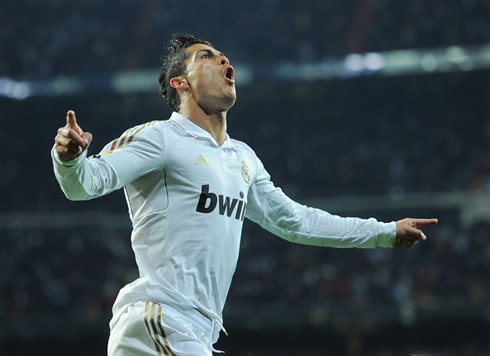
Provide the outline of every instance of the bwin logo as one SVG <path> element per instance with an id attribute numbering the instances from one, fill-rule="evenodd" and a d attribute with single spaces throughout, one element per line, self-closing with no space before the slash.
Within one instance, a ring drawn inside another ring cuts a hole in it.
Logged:
<path id="1" fill-rule="evenodd" d="M 202 185 L 202 189 L 196 211 L 202 213 L 210 213 L 214 211 L 217 204 L 218 206 L 220 215 L 231 217 L 236 209 L 234 216 L 235 219 L 243 221 L 245 214 L 247 204 L 243 200 L 239 200 L 235 198 L 231 198 L 227 196 L 217 195 L 209 191 L 209 185 Z M 240 191 L 240 198 L 243 199 L 244 197 L 244 193 Z"/>

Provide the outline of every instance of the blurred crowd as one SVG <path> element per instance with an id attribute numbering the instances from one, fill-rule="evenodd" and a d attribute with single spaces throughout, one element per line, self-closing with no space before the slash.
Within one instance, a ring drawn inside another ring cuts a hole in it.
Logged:
<path id="1" fill-rule="evenodd" d="M 213 42 L 233 59 L 253 63 L 270 63 L 280 60 L 308 60 L 342 55 L 346 53 L 390 50 L 402 48 L 435 47 L 454 45 L 476 45 L 486 43 L 490 37 L 490 3 L 485 0 L 414 0 L 407 2 L 376 0 L 345 2 L 262 0 L 204 2 L 196 0 L 162 2 L 155 0 L 135 1 L 127 0 L 102 2 L 93 0 L 80 1 L 52 0 L 46 1 L 25 0 L 1 2 L 0 9 L 1 28 L 0 33 L 0 76 L 6 75 L 17 78 L 40 78 L 64 74 L 89 74 L 136 68 L 157 66 L 165 44 L 173 32 L 188 31 Z"/>
<path id="2" fill-rule="evenodd" d="M 391 79 L 375 78 L 303 85 L 299 84 L 288 87 L 267 87 L 267 97 L 260 87 L 254 89 L 254 102 L 260 103 L 260 109 L 251 108 L 239 101 L 236 110 L 239 118 L 247 117 L 235 122 L 232 115 L 230 122 L 231 132 L 244 138 L 256 151 L 277 184 L 293 197 L 310 198 L 321 196 L 378 195 L 469 190 L 474 191 L 486 190 L 489 169 L 488 160 L 490 131 L 488 97 L 490 90 L 487 85 L 489 72 L 464 75 L 451 74 L 429 77 L 414 77 Z M 254 129 L 255 135 L 244 135 Z"/>
<path id="3" fill-rule="evenodd" d="M 247 224 L 243 233 L 239 264 L 229 296 L 230 310 L 235 305 L 283 305 L 298 308 L 315 304 L 368 309 L 381 305 L 411 305 L 416 308 L 433 307 L 447 303 L 456 305 L 485 303 L 490 297 L 488 282 L 490 275 L 490 223 L 482 221 L 465 228 L 452 223 L 455 219 L 442 216 L 441 226 L 426 230 L 429 240 L 410 250 L 374 249 L 376 250 L 319 248 L 291 244 L 276 238 L 252 224 Z M 130 229 L 112 230 L 94 226 L 60 229 L 26 229 L 18 226 L 1 229 L 0 274 L 0 314 L 11 320 L 37 315 L 61 314 L 76 321 L 93 322 L 108 320 L 114 299 L 121 287 L 137 278 L 137 270 L 129 241 Z"/>
<path id="4" fill-rule="evenodd" d="M 233 316 L 243 308 L 257 320 L 256 328 L 267 330 L 267 318 L 274 316 L 281 318 L 284 310 L 298 310 L 305 315 L 307 322 L 297 321 L 298 326 L 343 328 L 343 313 L 355 310 L 359 313 L 356 320 L 360 322 L 366 313 L 380 313 L 392 306 L 391 316 L 377 319 L 380 325 L 398 325 L 403 318 L 397 311 L 410 306 L 422 323 L 413 322 L 418 328 L 438 320 L 447 320 L 446 326 L 480 316 L 484 308 L 488 308 L 490 269 L 490 222 L 478 222 L 468 227 L 459 226 L 453 216 L 442 214 L 440 226 L 425 230 L 430 239 L 409 250 L 401 249 L 332 249 L 295 245 L 273 237 L 253 224 L 247 222 L 243 234 L 239 261 L 225 311 L 225 325 L 232 330 L 244 326 L 244 320 L 234 320 Z M 68 322 L 73 329 L 79 325 L 92 325 L 93 330 L 106 330 L 106 324 L 111 317 L 111 307 L 120 288 L 137 277 L 137 270 L 129 243 L 130 229 L 108 229 L 95 226 L 84 227 L 31 229 L 16 225 L 0 229 L 2 248 L 0 252 L 0 311 L 2 327 L 5 333 L 20 322 L 29 324 L 36 320 Z M 433 344 L 433 356 L 475 355 L 476 345 L 467 345 L 461 335 L 461 342 L 457 347 L 445 347 L 438 343 Z M 404 342 L 399 354 L 386 345 L 372 353 L 363 352 L 362 355 L 407 355 L 407 350 L 417 345 Z M 328 315 L 308 315 L 313 304 L 331 310 Z M 273 355 L 300 355 L 296 352 L 287 353 L 276 346 L 276 351 L 266 353 Z M 235 355 L 262 355 L 245 348 Z M 311 345 L 311 354 L 304 351 L 301 355 L 319 355 Z M 428 321 L 424 313 L 435 313 Z M 272 339 L 264 336 L 265 342 L 274 344 Z M 479 332 L 485 334 L 483 330 L 473 332 L 473 340 Z M 231 334 L 230 338 L 241 336 Z"/>
<path id="5" fill-rule="evenodd" d="M 229 136 L 246 141 L 263 161 L 275 184 L 296 200 L 374 195 L 399 199 L 410 193 L 459 192 L 490 192 L 490 91 L 489 70 L 391 78 L 367 77 L 348 80 L 272 83 L 262 79 L 238 89 L 238 101 L 228 114 Z M 305 61 L 355 52 L 483 44 L 490 38 L 489 0 L 415 0 L 403 3 L 380 0 L 341 2 L 259 0 L 243 1 L 104 1 L 26 0 L 0 3 L 0 75 L 21 79 L 50 78 L 57 75 L 94 75 L 146 67 L 158 67 L 165 43 L 173 32 L 187 31 L 209 40 L 235 61 L 264 65 L 286 60 Z M 21 102 L 0 98 L 0 150 L 2 157 L 0 230 L 0 329 L 20 320 L 27 325 L 34 319 L 67 318 L 71 324 L 107 324 L 118 289 L 138 276 L 130 244 L 130 225 L 109 228 L 96 222 L 75 228 L 60 224 L 66 212 L 96 212 L 121 215 L 128 211 L 121 191 L 91 202 L 67 202 L 55 181 L 49 154 L 57 128 L 64 125 L 66 109 L 75 109 L 80 126 L 95 135 L 88 154 L 93 154 L 128 128 L 152 120 L 166 120 L 171 113 L 157 93 L 128 96 L 87 94 L 79 97 L 32 98 Z M 490 297 L 490 222 L 483 220 L 462 226 L 456 210 L 423 211 L 440 219 L 440 224 L 427 230 L 429 240 L 412 249 L 342 250 L 294 245 L 273 237 L 250 222 L 245 224 L 239 261 L 224 317 L 243 306 L 280 306 L 300 310 L 315 305 L 327 305 L 332 310 L 352 307 L 363 311 L 385 306 L 426 310 L 447 306 L 468 306 L 469 310 L 487 304 Z M 488 345 L 463 344 L 450 350 L 431 346 L 416 354 L 438 356 L 489 354 Z M 367 350 L 363 356 L 406 356 L 417 347 L 406 342 L 406 348 Z M 18 223 L 18 217 L 47 213 L 53 221 Z M 395 220 L 395 212 L 384 211 L 379 219 Z M 262 354 L 244 348 L 239 356 Z M 276 350 L 267 355 L 300 355 Z M 305 350 L 301 355 L 325 355 Z M 320 322 L 313 316 L 311 325 Z"/>
<path id="6" fill-rule="evenodd" d="M 41 318 L 51 315 L 63 315 L 73 321 L 94 322 L 107 319 L 116 295 L 122 286 L 136 278 L 136 268 L 129 241 L 130 231 L 111 231 L 95 226 L 86 228 L 66 229 L 23 229 L 22 227 L 2 229 L 0 233 L 2 237 L 0 284 L 0 314 L 11 320 L 22 319 L 36 315 Z"/>
<path id="7" fill-rule="evenodd" d="M 305 306 L 317 303 L 332 303 L 339 306 L 346 305 L 352 308 L 358 306 L 368 309 L 377 305 L 402 305 L 408 302 L 415 307 L 422 307 L 447 302 L 465 302 L 475 303 L 489 301 L 490 289 L 486 282 L 490 277 L 490 224 L 486 222 L 476 223 L 472 226 L 464 228 L 453 222 L 458 219 L 440 213 L 442 225 L 428 230 L 429 240 L 411 250 L 376 249 L 372 250 L 351 249 L 343 250 L 316 248 L 278 242 L 250 226 L 245 229 L 237 274 L 231 293 L 231 301 L 285 302 L 291 306 Z"/>

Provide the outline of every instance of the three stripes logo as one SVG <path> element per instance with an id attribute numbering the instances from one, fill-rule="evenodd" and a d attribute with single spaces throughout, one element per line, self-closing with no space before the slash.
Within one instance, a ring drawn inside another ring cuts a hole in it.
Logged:
<path id="1" fill-rule="evenodd" d="M 158 121 L 153 121 L 140 125 L 139 125 L 130 129 L 129 129 L 122 134 L 120 138 L 114 140 L 112 143 L 110 150 L 111 151 L 122 148 L 123 146 L 128 144 L 132 142 L 136 134 L 137 134 L 146 127 L 152 126 L 158 123 Z"/>
<path id="2" fill-rule="evenodd" d="M 161 323 L 162 309 L 162 305 L 155 304 L 149 301 L 146 301 L 145 306 L 144 320 L 147 331 L 154 344 L 158 356 L 177 356 L 171 350 Z M 155 314 L 156 308 L 157 310 Z"/>

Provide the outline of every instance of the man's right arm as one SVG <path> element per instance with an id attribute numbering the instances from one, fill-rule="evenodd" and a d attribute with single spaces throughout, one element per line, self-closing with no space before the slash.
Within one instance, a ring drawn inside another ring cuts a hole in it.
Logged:
<path id="1" fill-rule="evenodd" d="M 154 125 L 158 122 L 145 124 L 129 130 L 132 134 L 129 138 L 123 135 L 118 141 L 118 146 L 112 151 L 109 145 L 99 154 L 87 159 L 87 149 L 92 138 L 91 134 L 83 131 L 77 124 L 73 111 L 69 111 L 67 115 L 67 125 L 59 129 L 55 140 L 55 144 L 51 152 L 55 176 L 67 198 L 71 200 L 86 200 L 105 195 L 124 186 L 135 179 L 151 171 L 163 167 L 163 157 L 162 148 L 163 140 L 160 134 L 160 130 L 144 129 Z"/>

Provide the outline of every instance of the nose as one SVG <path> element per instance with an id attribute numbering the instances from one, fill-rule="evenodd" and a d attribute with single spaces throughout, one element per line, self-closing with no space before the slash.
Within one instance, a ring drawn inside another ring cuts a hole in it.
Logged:
<path id="1" fill-rule="evenodd" d="M 226 56 L 222 56 L 221 61 L 220 60 L 221 65 L 229 65 L 230 63 L 227 57 Z"/>

